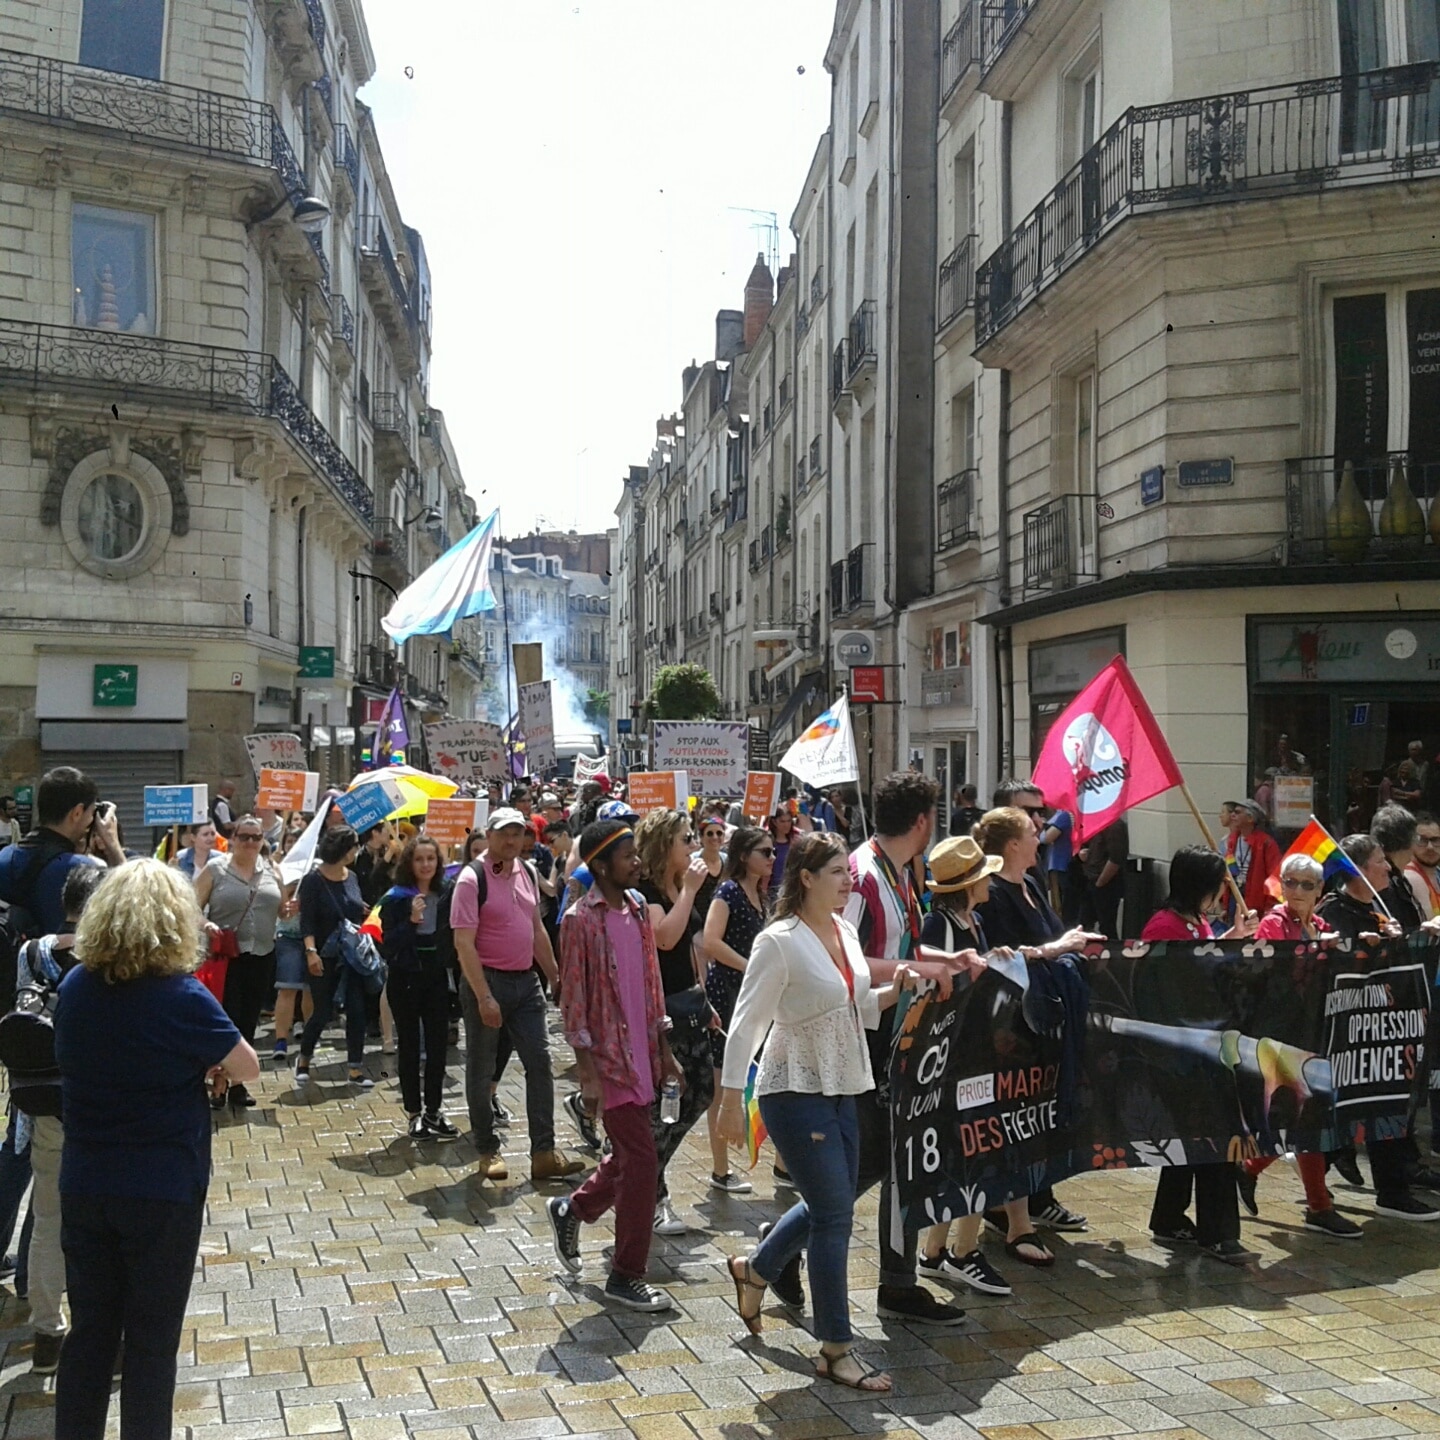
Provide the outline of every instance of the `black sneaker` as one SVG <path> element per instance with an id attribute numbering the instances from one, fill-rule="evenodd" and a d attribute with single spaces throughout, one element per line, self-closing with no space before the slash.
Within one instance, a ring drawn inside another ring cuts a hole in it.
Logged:
<path id="1" fill-rule="evenodd" d="M 1306 1229 L 1322 1233 L 1332 1238 L 1347 1239 L 1358 1239 L 1363 1237 L 1363 1230 L 1359 1225 L 1340 1215 L 1333 1208 L 1318 1212 L 1312 1211 L 1307 1208 L 1304 1215 L 1304 1225 Z"/>
<path id="2" fill-rule="evenodd" d="M 1336 1153 L 1330 1158 L 1333 1167 L 1347 1183 L 1357 1188 L 1364 1188 L 1364 1179 L 1359 1167 L 1355 1151 L 1347 1149 Z"/>
<path id="3" fill-rule="evenodd" d="M 572 1274 L 579 1275 L 581 1268 L 579 1241 L 581 1222 L 574 1214 L 568 1198 L 556 1197 L 547 1201 L 546 1210 L 551 1222 L 555 1252 L 562 1265 Z"/>
<path id="4" fill-rule="evenodd" d="M 1434 1191 L 1440 1191 L 1440 1171 L 1432 1167 L 1422 1166 L 1409 1173 L 1407 1179 L 1409 1186 Z"/>
<path id="5" fill-rule="evenodd" d="M 981 1294 L 992 1295 L 1010 1295 L 1013 1289 L 978 1249 L 958 1258 L 946 1250 L 933 1260 L 921 1255 L 918 1260 L 918 1269 L 921 1277 L 945 1284 L 955 1289 L 967 1288 Z"/>
<path id="6" fill-rule="evenodd" d="M 492 1096 L 491 1105 L 494 1124 L 498 1126 L 508 1125 L 512 1121 L 512 1116 L 508 1109 L 499 1101 L 498 1095 Z"/>
<path id="7" fill-rule="evenodd" d="M 877 1292 L 877 1314 L 881 1317 L 942 1326 L 954 1326 L 964 1322 L 965 1311 L 958 1306 L 938 1300 L 929 1290 L 920 1285 L 904 1286 L 881 1285 Z"/>
<path id="8" fill-rule="evenodd" d="M 1254 1217 L 1258 1216 L 1258 1206 L 1256 1195 L 1258 1177 L 1249 1173 L 1243 1164 L 1236 1164 L 1236 1182 L 1239 1199 L 1250 1216 Z"/>
<path id="9" fill-rule="evenodd" d="M 581 1093 L 575 1090 L 567 1096 L 563 1102 L 564 1107 L 574 1121 L 585 1146 L 592 1149 L 598 1149 L 600 1143 L 594 1120 L 586 1111 Z"/>
<path id="10" fill-rule="evenodd" d="M 409 1117 L 407 1128 L 409 1138 L 415 1141 L 424 1141 L 432 1138 L 427 1124 L 423 1114 L 416 1114 Z"/>
<path id="11" fill-rule="evenodd" d="M 64 1333 L 54 1334 L 36 1332 L 33 1347 L 31 1373 L 46 1376 L 56 1373 L 65 1337 Z"/>
<path id="12" fill-rule="evenodd" d="M 1082 1232 L 1087 1230 L 1088 1226 L 1086 1217 L 1071 1211 L 1057 1200 L 1053 1199 L 1039 1212 L 1031 1211 L 1031 1218 L 1037 1226 L 1043 1226 L 1059 1232 Z"/>
<path id="13" fill-rule="evenodd" d="M 1171 1227 L 1151 1227 L 1151 1233 L 1155 1240 L 1163 1244 L 1188 1245 L 1198 1243 L 1198 1235 L 1194 1224 L 1186 1218 Z"/>
<path id="14" fill-rule="evenodd" d="M 1245 1266 L 1260 1259 L 1258 1252 L 1248 1250 L 1235 1240 L 1223 1240 L 1210 1245 L 1199 1246 L 1201 1253 L 1219 1261 L 1235 1266 Z"/>
<path id="15" fill-rule="evenodd" d="M 669 1295 L 644 1281 L 612 1272 L 607 1280 L 603 1293 L 604 1298 L 636 1311 L 657 1312 L 672 1309 L 673 1303 Z"/>
<path id="16" fill-rule="evenodd" d="M 792 1311 L 802 1311 L 805 1304 L 805 1293 L 801 1277 L 801 1256 L 797 1254 L 782 1270 L 776 1280 L 770 1282 L 769 1289 L 783 1306 Z M 762 1242 L 773 1227 L 773 1222 L 767 1221 L 760 1225 L 758 1235 Z"/>
<path id="17" fill-rule="evenodd" d="M 444 1117 L 443 1113 L 436 1111 L 424 1112 L 422 1119 L 430 1138 L 446 1143 L 457 1141 L 460 1136 L 460 1131 Z"/>
<path id="18" fill-rule="evenodd" d="M 1381 1199 L 1377 1197 L 1375 1213 L 1382 1216 L 1404 1220 L 1422 1222 L 1440 1220 L 1440 1209 L 1432 1202 L 1423 1201 L 1411 1194 L 1403 1193 Z"/>
<path id="19" fill-rule="evenodd" d="M 774 1186 L 777 1192 L 783 1190 L 795 1192 L 797 1188 L 791 1176 L 778 1163 L 772 1170 Z"/>

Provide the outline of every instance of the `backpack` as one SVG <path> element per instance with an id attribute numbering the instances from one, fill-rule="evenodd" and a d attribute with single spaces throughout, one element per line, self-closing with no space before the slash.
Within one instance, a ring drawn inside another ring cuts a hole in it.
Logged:
<path id="1" fill-rule="evenodd" d="M 17 1109 L 31 1117 L 61 1117 L 61 1076 L 55 1053 L 54 1012 L 58 986 L 41 978 L 18 989 L 13 1008 L 0 1017 L 0 1062 L 7 1071 L 12 1101 Z M 30 949 L 29 967 L 33 976 L 38 974 L 39 941 L 31 939 L 24 948 Z"/>
<path id="2" fill-rule="evenodd" d="M 0 919 L 0 1017 L 14 1010 L 16 1001 L 18 955 L 25 943 L 40 936 L 44 930 L 35 912 L 33 888 L 49 865 L 57 858 L 75 853 L 70 845 L 51 832 L 40 831 L 33 845 L 22 844 L 7 847 L 8 870 L 0 866 L 0 903 L 5 904 Z M 21 856 L 29 856 L 21 869 L 19 862 Z"/>

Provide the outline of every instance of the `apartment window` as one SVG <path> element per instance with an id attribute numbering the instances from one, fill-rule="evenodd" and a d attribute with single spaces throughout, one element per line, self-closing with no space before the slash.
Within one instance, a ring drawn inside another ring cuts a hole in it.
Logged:
<path id="1" fill-rule="evenodd" d="M 84 0 L 80 42 L 79 61 L 84 66 L 152 79 L 160 79 L 165 11 L 165 0 Z"/>
<path id="2" fill-rule="evenodd" d="M 1402 109 L 1378 102 L 1374 90 L 1353 79 L 1377 68 L 1440 60 L 1440 0 L 1337 0 L 1337 47 L 1342 78 L 1342 105 L 1339 142 L 1342 153 L 1351 154 L 1383 149 L 1390 138 L 1385 131 L 1386 123 L 1401 115 Z M 1440 138 L 1440 84 L 1432 83 L 1428 89 L 1413 94 L 1407 104 L 1410 143 Z"/>
<path id="3" fill-rule="evenodd" d="M 868 73 L 869 85 L 867 98 L 869 102 L 878 103 L 880 97 L 882 41 L 881 36 L 881 7 L 880 0 L 870 0 L 868 20 Z"/>
<path id="4" fill-rule="evenodd" d="M 1062 171 L 1068 170 L 1077 163 L 1098 140 L 1100 131 L 1100 59 L 1097 46 L 1090 49 L 1066 75 L 1064 87 L 1065 102 L 1064 131 L 1062 139 Z"/>
<path id="5" fill-rule="evenodd" d="M 1073 383 L 1074 390 L 1074 493 L 1087 498 L 1095 495 L 1095 460 L 1094 435 L 1095 377 L 1092 371 L 1074 378 Z"/>
<path id="6" fill-rule="evenodd" d="M 953 245 L 958 245 L 966 236 L 976 233 L 975 156 L 973 140 L 954 157 L 954 195 L 953 208 L 954 224 Z"/>
<path id="7" fill-rule="evenodd" d="M 951 474 L 958 474 L 975 468 L 975 411 L 973 387 L 968 387 L 952 397 L 950 418 Z"/>
<path id="8" fill-rule="evenodd" d="M 848 98 L 849 124 L 848 128 L 850 149 L 849 154 L 854 155 L 857 147 L 857 137 L 860 112 L 859 106 L 860 88 L 860 55 L 858 39 L 850 51 L 848 66 Z"/>
<path id="9" fill-rule="evenodd" d="M 72 210 L 72 319 L 76 326 L 149 335 L 155 332 L 154 217 L 77 202 Z"/>

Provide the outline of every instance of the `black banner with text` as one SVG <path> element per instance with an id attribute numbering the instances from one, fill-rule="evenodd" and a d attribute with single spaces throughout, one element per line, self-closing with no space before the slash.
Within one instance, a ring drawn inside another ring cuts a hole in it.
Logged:
<path id="1" fill-rule="evenodd" d="M 1082 1170 L 1212 1162 L 1280 1151 L 1330 1149 L 1360 1131 L 1382 1137 L 1402 1134 L 1426 1087 L 1425 1040 L 1438 951 L 1434 940 L 1413 938 L 1370 945 L 1231 942 L 1113 946 L 1060 962 L 997 961 L 972 980 L 961 976 L 948 1002 L 930 994 L 909 998 L 892 1058 L 891 1087 L 895 1174 L 901 1206 L 922 1223 L 972 1213 Z"/>

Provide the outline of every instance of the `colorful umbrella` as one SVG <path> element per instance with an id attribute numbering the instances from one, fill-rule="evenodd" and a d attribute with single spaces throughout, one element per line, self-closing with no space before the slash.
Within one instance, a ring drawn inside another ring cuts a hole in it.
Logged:
<path id="1" fill-rule="evenodd" d="M 362 785 L 388 779 L 398 786 L 405 800 L 386 818 L 393 819 L 422 815 L 427 812 L 429 800 L 433 798 L 449 798 L 460 788 L 454 782 L 419 770 L 409 766 L 397 765 L 364 772 L 356 776 L 348 788 L 352 792 Z"/>

